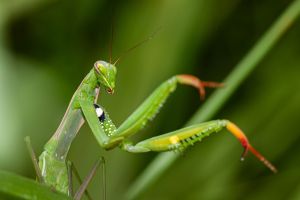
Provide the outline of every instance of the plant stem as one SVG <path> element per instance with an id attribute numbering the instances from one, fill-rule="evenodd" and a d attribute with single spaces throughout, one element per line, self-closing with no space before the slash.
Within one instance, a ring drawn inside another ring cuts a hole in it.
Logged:
<path id="1" fill-rule="evenodd" d="M 194 115 L 188 122 L 187 125 L 198 123 L 211 119 L 221 108 L 244 80 L 247 78 L 257 65 L 271 49 L 281 37 L 296 20 L 300 12 L 300 0 L 296 0 L 290 4 L 290 5 L 261 38 L 254 46 L 236 66 L 232 72 L 227 77 L 224 81 L 226 87 L 216 90 L 202 107 Z M 126 196 L 127 199 L 134 199 L 136 198 L 156 181 L 174 162 L 180 155 L 171 152 L 159 154 L 148 166 L 131 186 L 128 190 Z"/>

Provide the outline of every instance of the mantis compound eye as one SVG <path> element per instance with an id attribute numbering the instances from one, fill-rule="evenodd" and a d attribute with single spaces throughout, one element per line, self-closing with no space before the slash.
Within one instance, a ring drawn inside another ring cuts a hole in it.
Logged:
<path id="1" fill-rule="evenodd" d="M 100 122 L 103 122 L 105 119 L 105 114 L 103 110 L 98 104 L 94 104 L 95 110 L 98 118 Z"/>

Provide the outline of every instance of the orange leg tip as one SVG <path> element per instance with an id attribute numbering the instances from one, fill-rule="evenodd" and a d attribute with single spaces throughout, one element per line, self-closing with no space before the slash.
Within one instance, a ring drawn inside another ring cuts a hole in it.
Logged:
<path id="1" fill-rule="evenodd" d="M 203 81 L 201 82 L 204 87 L 215 88 L 223 87 L 226 85 L 224 83 L 216 82 L 211 82 Z"/>
<path id="2" fill-rule="evenodd" d="M 226 126 L 226 127 L 241 143 L 244 148 L 244 151 L 241 157 L 241 161 L 243 161 L 248 151 L 250 150 L 252 154 L 258 158 L 262 163 L 274 173 L 277 173 L 277 171 L 276 167 L 263 156 L 254 148 L 252 147 L 244 133 L 243 133 L 241 129 L 231 122 L 228 122 Z"/>
<path id="3" fill-rule="evenodd" d="M 205 93 L 206 95 L 205 90 L 205 89 L 200 86 L 199 89 L 199 91 L 200 101 L 204 101 L 205 99 Z"/>
<path id="4" fill-rule="evenodd" d="M 254 148 L 250 145 L 249 144 L 249 149 L 253 154 L 254 155 L 268 168 L 274 173 L 277 173 L 278 171 L 274 165 L 269 161 L 261 154 Z"/>
<path id="5" fill-rule="evenodd" d="M 200 99 L 202 102 L 205 98 L 205 93 L 206 95 L 205 88 L 206 87 L 212 88 L 223 87 L 224 85 L 223 83 L 213 82 L 202 81 L 198 78 L 192 75 L 184 74 L 180 74 L 182 75 L 177 75 L 178 80 L 180 83 L 192 86 L 198 89 L 200 97 Z"/>

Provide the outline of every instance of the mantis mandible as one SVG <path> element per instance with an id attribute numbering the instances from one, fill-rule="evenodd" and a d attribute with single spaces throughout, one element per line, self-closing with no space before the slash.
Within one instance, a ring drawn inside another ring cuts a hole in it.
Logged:
<path id="1" fill-rule="evenodd" d="M 66 194 L 73 197 L 75 200 L 80 199 L 91 177 L 89 176 L 74 196 L 73 194 L 70 179 L 69 165 L 66 159 L 69 150 L 73 140 L 81 127 L 86 120 L 100 147 L 109 150 L 118 147 L 125 151 L 132 153 L 143 153 L 153 151 L 159 152 L 168 151 L 182 151 L 200 141 L 212 133 L 220 131 L 225 128 L 239 140 L 244 149 L 241 159 L 243 159 L 248 151 L 252 152 L 262 163 L 272 171 L 277 172 L 276 168 L 257 151 L 252 146 L 245 135 L 240 128 L 228 120 L 215 120 L 198 124 L 177 130 L 144 140 L 136 144 L 132 143 L 129 138 L 140 130 L 151 120 L 155 117 L 159 110 L 172 92 L 174 92 L 178 84 L 189 85 L 194 87 L 199 90 L 200 98 L 204 99 L 206 87 L 220 87 L 222 84 L 214 82 L 205 82 L 192 75 L 176 75 L 163 82 L 118 128 L 114 125 L 107 112 L 102 106 L 96 104 L 100 90 L 100 87 L 110 94 L 114 93 L 117 70 L 115 64 L 103 61 L 97 61 L 92 69 L 83 80 L 75 92 L 70 102 L 66 112 L 58 128 L 54 134 L 44 147 L 44 150 L 37 161 L 33 153 L 31 153 L 39 181 L 49 186 L 55 190 Z M 92 170 L 94 174 L 95 166 Z"/>

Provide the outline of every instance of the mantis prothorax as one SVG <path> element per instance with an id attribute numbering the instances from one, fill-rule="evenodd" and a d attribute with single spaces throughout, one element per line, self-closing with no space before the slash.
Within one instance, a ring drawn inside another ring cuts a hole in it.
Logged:
<path id="1" fill-rule="evenodd" d="M 100 89 L 100 87 L 104 89 L 110 94 L 114 94 L 116 76 L 117 70 L 114 64 L 103 61 L 97 61 L 92 69 L 83 80 L 74 94 L 71 100 L 67 110 L 58 128 L 54 134 L 44 147 L 44 150 L 39 157 L 38 165 L 36 164 L 37 171 L 40 171 L 40 181 L 56 190 L 71 196 L 70 187 L 70 177 L 66 160 L 67 155 L 72 142 L 83 123 L 87 121 L 99 145 L 103 148 L 107 150 L 118 147 L 125 151 L 133 153 L 141 153 L 153 151 L 159 152 L 168 151 L 181 151 L 201 140 L 212 133 L 221 131 L 224 127 L 235 136 L 241 143 L 244 148 L 243 159 L 249 149 L 261 162 L 272 171 L 276 173 L 277 169 L 257 151 L 252 147 L 244 133 L 234 124 L 227 120 L 216 120 L 198 124 L 154 137 L 147 139 L 136 144 L 131 143 L 128 138 L 135 134 L 145 126 L 147 122 L 155 117 L 159 110 L 172 92 L 174 92 L 178 84 L 189 85 L 198 89 L 202 100 L 205 94 L 205 87 L 219 87 L 223 84 L 202 81 L 196 77 L 191 75 L 177 75 L 170 78 L 161 84 L 118 128 L 116 127 L 103 107 L 96 104 Z M 81 195 L 77 194 L 75 199 L 80 199 Z"/>

